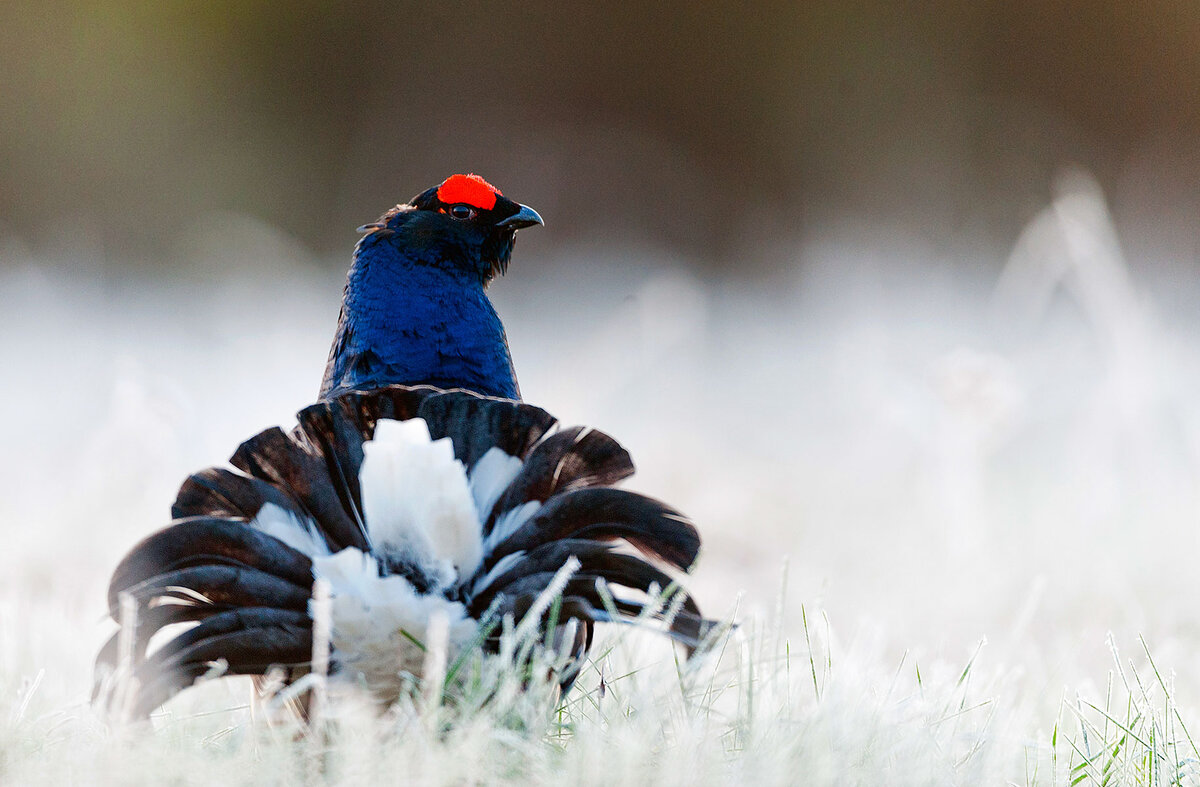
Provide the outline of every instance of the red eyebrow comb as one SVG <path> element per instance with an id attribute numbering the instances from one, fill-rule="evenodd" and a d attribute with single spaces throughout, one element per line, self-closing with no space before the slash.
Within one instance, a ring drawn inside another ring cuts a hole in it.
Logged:
<path id="1" fill-rule="evenodd" d="M 437 196 L 440 201 L 447 204 L 455 204 L 464 203 L 482 210 L 491 210 L 495 205 L 497 196 L 502 196 L 501 192 L 481 177 L 474 174 L 455 174 L 445 180 L 438 188 Z"/>

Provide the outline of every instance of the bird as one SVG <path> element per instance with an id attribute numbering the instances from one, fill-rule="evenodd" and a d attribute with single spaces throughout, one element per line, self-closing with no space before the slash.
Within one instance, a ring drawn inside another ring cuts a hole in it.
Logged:
<path id="1" fill-rule="evenodd" d="M 504 631 L 519 623 L 570 654 L 552 677 L 567 692 L 585 662 L 597 623 L 651 623 L 692 653 L 718 628 L 678 584 L 698 558 L 702 540 L 690 518 L 655 498 L 615 487 L 635 471 L 630 455 L 614 437 L 584 426 L 563 427 L 545 410 L 521 400 L 504 329 L 484 290 L 510 263 L 516 230 L 544 223 L 533 209 L 509 200 L 477 174 L 458 174 L 382 214 L 356 245 L 318 401 L 298 412 L 294 428 L 269 427 L 237 447 L 227 466 L 203 469 L 184 480 L 171 509 L 171 522 L 133 547 L 113 572 L 107 595 L 108 614 L 120 625 L 96 658 L 96 696 L 109 712 L 140 719 L 217 668 L 221 674 L 263 676 L 276 669 L 291 683 L 313 670 L 323 633 L 313 634 L 322 592 L 327 595 L 329 679 L 359 687 L 385 708 L 421 682 L 429 639 L 441 635 L 448 659 L 501 651 Z"/>
<path id="2" fill-rule="evenodd" d="M 507 271 L 517 229 L 544 224 L 537 211 L 508 199 L 480 176 L 458 174 L 384 213 L 379 220 L 358 228 L 365 233 L 356 248 L 320 393 L 323 399 L 343 391 L 372 387 L 390 382 L 464 388 L 483 394 L 519 400 L 520 394 L 504 328 L 485 291 L 494 277 Z"/>

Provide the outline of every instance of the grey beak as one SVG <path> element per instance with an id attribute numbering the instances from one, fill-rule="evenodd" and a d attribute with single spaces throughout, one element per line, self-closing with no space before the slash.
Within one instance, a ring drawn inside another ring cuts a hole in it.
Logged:
<path id="1" fill-rule="evenodd" d="M 544 222 L 538 213 L 530 207 L 523 205 L 519 205 L 519 211 L 515 214 L 497 223 L 498 227 L 510 228 L 515 230 L 535 225 L 544 225 Z"/>

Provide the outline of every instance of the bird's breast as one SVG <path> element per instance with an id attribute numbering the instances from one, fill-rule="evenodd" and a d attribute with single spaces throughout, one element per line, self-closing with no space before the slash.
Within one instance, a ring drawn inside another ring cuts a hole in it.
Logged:
<path id="1" fill-rule="evenodd" d="M 342 326 L 334 346 L 341 349 L 331 357 L 325 396 L 335 391 L 398 384 L 435 384 L 444 387 L 459 387 L 490 395 L 516 399 L 517 387 L 503 327 L 481 284 L 443 271 L 418 266 L 404 275 L 363 275 L 348 287 Z"/>

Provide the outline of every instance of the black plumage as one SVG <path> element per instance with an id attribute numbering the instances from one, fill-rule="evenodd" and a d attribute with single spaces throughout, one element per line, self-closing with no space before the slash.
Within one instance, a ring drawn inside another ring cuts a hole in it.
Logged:
<path id="1" fill-rule="evenodd" d="M 568 560 L 579 561 L 557 608 L 559 626 L 576 621 L 575 656 L 586 652 L 595 622 L 630 620 L 641 614 L 652 590 L 673 584 L 671 571 L 688 570 L 697 557 L 701 539 L 684 516 L 654 499 L 610 486 L 634 472 L 628 453 L 603 432 L 576 427 L 554 431 L 556 420 L 542 409 L 518 402 L 428 387 L 391 386 L 364 392 L 349 392 L 302 410 L 294 430 L 269 429 L 240 445 L 227 468 L 209 468 L 184 481 L 173 508 L 174 521 L 133 548 L 114 573 L 108 595 L 110 614 L 120 620 L 122 597 L 133 603 L 137 625 L 128 635 L 133 659 L 125 696 L 134 715 L 144 715 L 224 659 L 230 674 L 261 674 L 276 664 L 294 677 L 308 670 L 313 645 L 310 606 L 314 574 L 328 557 L 355 548 L 377 563 L 380 575 L 402 577 L 420 594 L 435 594 L 447 604 L 461 604 L 468 621 L 506 614 L 523 616 Z M 448 437 L 470 483 L 503 480 L 486 511 L 476 511 L 481 559 L 453 583 L 440 582 L 419 559 L 381 543 L 366 518 L 360 471 L 379 422 L 423 419 L 432 441 Z M 669 634 L 689 648 L 697 646 L 710 625 L 688 597 L 669 624 Z M 263 525 L 259 518 L 268 506 L 295 521 L 294 544 Z M 147 655 L 147 642 L 166 625 L 196 623 Z M 98 675 L 117 666 L 119 631 L 98 658 Z M 354 654 L 340 652 L 335 638 L 333 670 L 353 671 Z M 484 650 L 498 647 L 498 630 L 483 640 Z M 565 687 L 577 674 L 570 668 L 558 676 Z"/>

